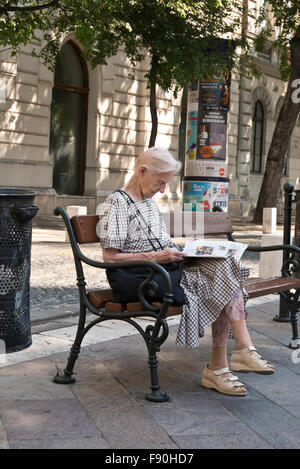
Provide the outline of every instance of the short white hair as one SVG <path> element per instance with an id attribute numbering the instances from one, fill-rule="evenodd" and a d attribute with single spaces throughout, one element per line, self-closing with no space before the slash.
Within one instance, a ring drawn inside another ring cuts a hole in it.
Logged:
<path id="1" fill-rule="evenodd" d="M 181 169 L 181 162 L 175 159 L 171 153 L 166 149 L 159 147 L 151 147 L 142 153 L 137 159 L 135 165 L 135 169 L 136 171 L 142 166 L 146 167 L 150 172 L 157 173 L 163 173 L 173 171 L 176 173 Z"/>

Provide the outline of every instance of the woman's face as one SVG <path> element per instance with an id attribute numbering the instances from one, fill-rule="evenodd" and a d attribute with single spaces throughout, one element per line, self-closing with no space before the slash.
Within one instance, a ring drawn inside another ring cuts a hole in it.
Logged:
<path id="1" fill-rule="evenodd" d="M 139 181 L 141 190 L 144 198 L 151 198 L 158 192 L 164 193 L 166 186 L 174 175 L 176 171 L 172 171 L 161 173 L 155 173 L 151 172 L 143 166 L 139 168 Z"/>

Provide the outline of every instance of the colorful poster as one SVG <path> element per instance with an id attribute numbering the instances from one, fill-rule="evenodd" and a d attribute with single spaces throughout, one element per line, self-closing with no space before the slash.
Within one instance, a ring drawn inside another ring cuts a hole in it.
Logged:
<path id="1" fill-rule="evenodd" d="M 194 160 L 196 159 L 197 147 L 197 143 L 198 121 L 198 110 L 188 110 L 187 125 L 187 152 L 186 157 L 190 160 Z"/>
<path id="2" fill-rule="evenodd" d="M 210 79 L 204 80 L 200 82 L 199 87 L 199 105 L 204 109 L 228 111 L 230 103 L 229 101 L 230 79 L 230 71 L 226 71 L 222 78 Z"/>
<path id="3" fill-rule="evenodd" d="M 226 161 L 227 153 L 227 112 L 218 110 L 202 110 L 199 102 L 198 124 L 197 159 L 201 159 L 219 161 Z"/>
<path id="4" fill-rule="evenodd" d="M 185 204 L 189 206 L 189 210 L 194 211 L 198 211 L 211 212 L 216 205 L 222 208 L 223 211 L 228 212 L 228 199 L 229 183 L 228 179 L 215 178 L 211 178 L 211 180 L 201 180 L 200 177 L 198 181 L 190 180 L 185 176 L 183 183 L 183 206 L 185 211 L 186 209 Z"/>
<path id="5" fill-rule="evenodd" d="M 200 82 L 195 82 L 188 92 L 187 130 L 186 141 L 185 176 L 200 177 L 227 177 L 228 148 L 227 133 L 227 117 L 229 106 L 230 72 L 226 72 L 222 78 L 212 79 L 208 79 Z"/>

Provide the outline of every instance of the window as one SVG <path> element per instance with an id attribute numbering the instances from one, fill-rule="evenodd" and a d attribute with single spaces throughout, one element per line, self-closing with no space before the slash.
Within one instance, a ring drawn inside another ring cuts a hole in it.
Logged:
<path id="1" fill-rule="evenodd" d="M 53 186 L 59 194 L 78 195 L 82 195 L 84 190 L 84 178 L 86 143 L 87 113 L 88 85 L 88 77 L 86 64 L 82 58 L 78 47 L 71 41 L 69 41 L 62 46 L 56 64 L 51 109 L 50 152 L 53 164 Z"/>
<path id="2" fill-rule="evenodd" d="M 264 144 L 265 122 L 264 115 L 264 111 L 262 103 L 258 100 L 255 104 L 253 120 L 252 143 L 252 149 L 251 154 L 252 158 L 251 163 L 251 172 L 261 173 L 262 171 L 263 150 Z"/>

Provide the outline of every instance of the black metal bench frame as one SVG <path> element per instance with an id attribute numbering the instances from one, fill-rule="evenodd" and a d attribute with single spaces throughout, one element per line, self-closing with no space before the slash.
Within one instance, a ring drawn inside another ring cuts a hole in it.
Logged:
<path id="1" fill-rule="evenodd" d="M 148 352 L 148 363 L 150 368 L 151 388 L 151 393 L 146 396 L 147 400 L 155 402 L 164 402 L 169 400 L 168 394 L 161 392 L 158 377 L 158 367 L 157 352 L 168 337 L 169 331 L 166 319 L 172 306 L 173 298 L 169 274 L 162 266 L 150 261 L 138 261 L 113 263 L 113 267 L 143 266 L 149 268 L 149 278 L 144 281 L 139 290 L 139 303 L 132 305 L 137 306 L 130 310 L 125 307 L 121 310 L 110 311 L 106 308 L 110 301 L 104 302 L 97 307 L 90 301 L 89 294 L 86 289 L 86 284 L 82 264 L 86 264 L 96 268 L 107 269 L 112 267 L 111 263 L 98 262 L 85 256 L 80 249 L 73 228 L 73 219 L 85 217 L 73 217 L 72 222 L 63 208 L 57 207 L 54 211 L 55 215 L 62 215 L 69 237 L 74 257 L 77 276 L 77 285 L 79 290 L 80 306 L 79 321 L 76 335 L 63 375 L 57 374 L 54 378 L 54 383 L 65 384 L 75 383 L 75 379 L 72 376 L 75 363 L 79 355 L 82 341 L 86 333 L 95 325 L 105 321 L 114 319 L 124 321 L 136 328 L 145 341 Z M 286 254 L 281 278 L 274 279 L 272 285 L 272 279 L 264 281 L 259 286 L 251 287 L 251 281 L 249 286 L 250 297 L 262 296 L 271 293 L 279 293 L 287 304 L 290 312 L 290 320 L 292 324 L 293 337 L 290 348 L 299 348 L 299 342 L 297 322 L 297 312 L 300 306 L 300 280 L 295 280 L 290 276 L 295 272 L 300 273 L 300 265 L 295 256 L 300 256 L 300 248 L 287 244 L 268 247 L 248 247 L 248 250 L 258 252 L 283 250 Z M 149 287 L 149 282 L 155 294 L 155 284 L 152 280 L 153 272 L 159 272 L 163 277 L 166 288 L 164 297 L 161 304 L 152 305 L 147 302 L 144 295 L 145 286 Z M 154 324 L 147 325 L 145 330 L 133 319 L 146 316 L 151 317 L 155 320 Z M 97 318 L 86 325 L 86 316 L 87 310 L 94 314 Z M 236 241 L 232 234 L 232 229 L 229 228 L 226 233 L 228 240 Z M 223 213 L 227 217 L 230 228 L 231 224 L 229 217 Z M 295 293 L 291 291 L 295 287 Z M 94 241 L 87 242 L 96 242 L 96 236 Z"/>

